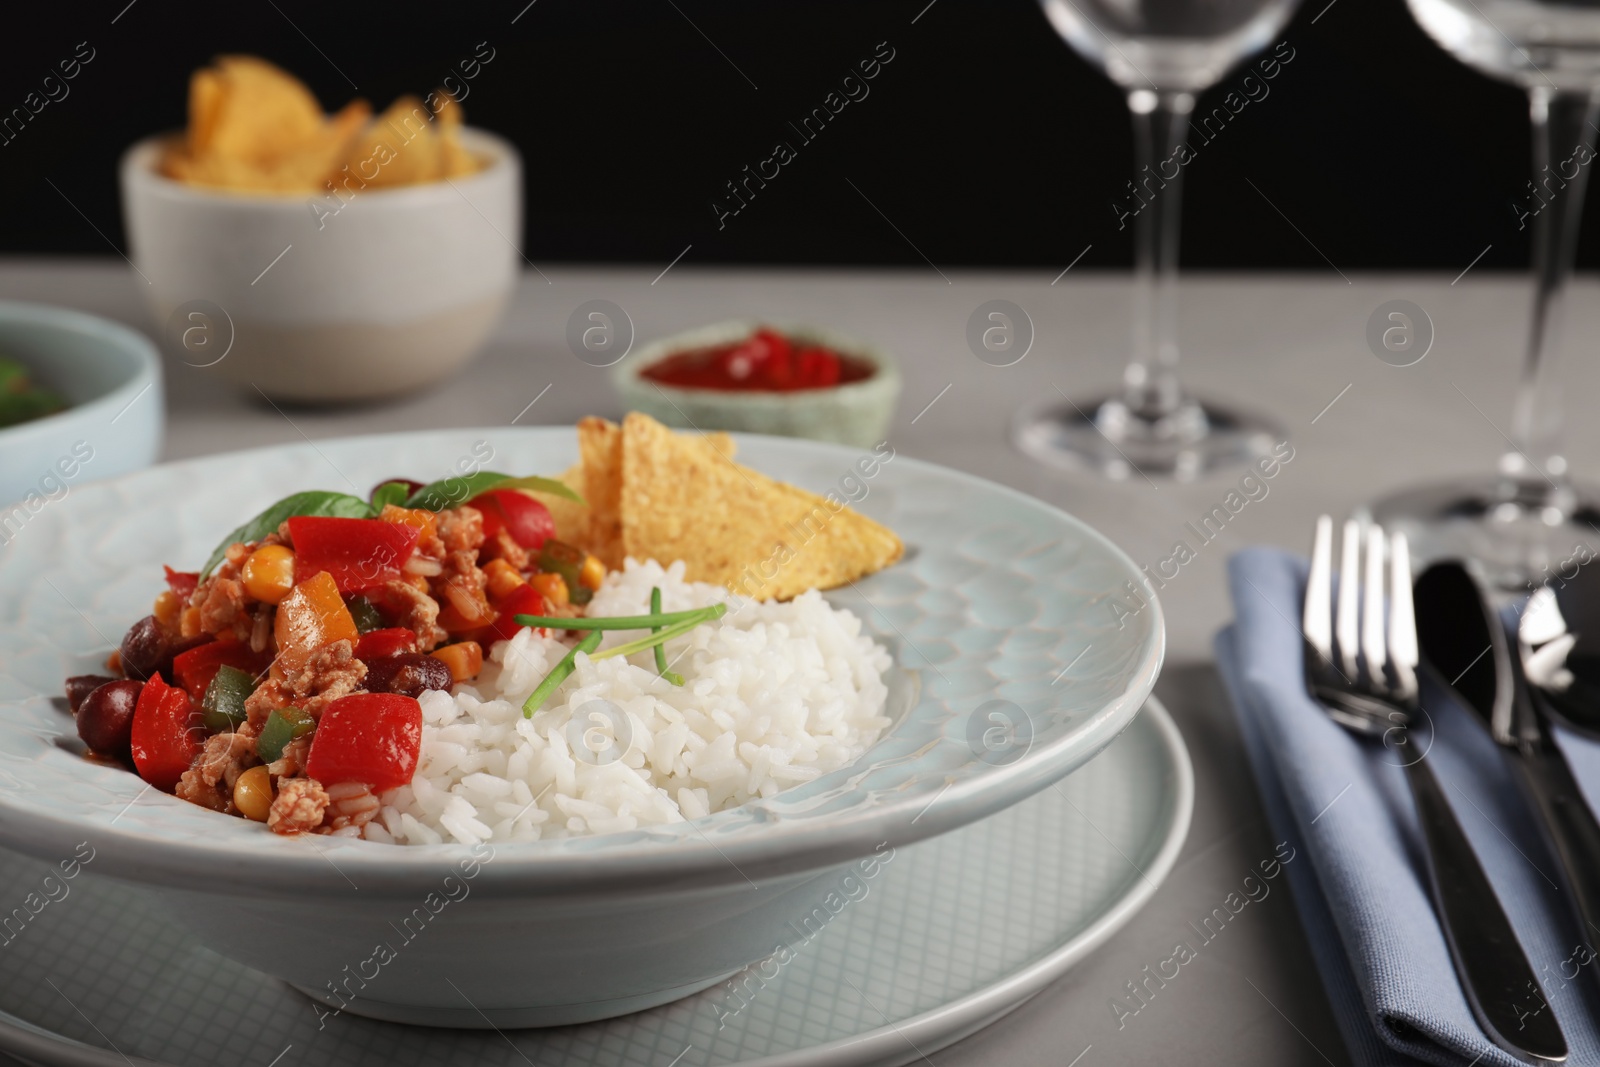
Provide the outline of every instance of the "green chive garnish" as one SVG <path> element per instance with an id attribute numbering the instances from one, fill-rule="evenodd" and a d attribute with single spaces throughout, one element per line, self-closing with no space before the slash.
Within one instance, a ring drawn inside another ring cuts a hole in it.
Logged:
<path id="1" fill-rule="evenodd" d="M 593 653 L 604 638 L 600 632 L 590 632 L 569 651 L 526 700 L 523 706 L 524 718 L 531 718 L 536 710 L 544 703 L 559 685 L 569 677 L 575 668 L 575 658 L 578 652 Z"/>
<path id="2" fill-rule="evenodd" d="M 651 615 L 623 617 L 571 618 L 518 615 L 514 617 L 521 625 L 567 629 L 586 629 L 590 631 L 565 656 L 530 695 L 523 705 L 524 716 L 531 718 L 558 686 L 570 676 L 575 667 L 575 655 L 581 651 L 589 654 L 592 660 L 628 655 L 653 649 L 658 649 L 657 669 L 665 667 L 664 656 L 658 652 L 665 643 L 725 614 L 728 607 L 724 602 L 706 608 L 674 613 L 654 611 Z M 599 652 L 595 651 L 603 639 L 603 630 L 653 629 L 649 636 Z M 663 670 L 663 676 L 676 685 L 683 684 L 682 677 Z M 658 606 L 659 594 L 659 589 L 653 596 L 653 607 Z"/>
<path id="3" fill-rule="evenodd" d="M 689 632 L 703 623 L 720 617 L 727 611 L 724 603 L 699 611 L 693 618 L 662 629 L 647 637 L 609 648 L 602 652 L 596 653 L 590 658 L 601 659 L 616 656 L 625 656 L 655 648 L 670 640 Z"/>
<path id="4" fill-rule="evenodd" d="M 683 676 L 669 670 L 663 645 L 656 645 L 654 652 L 656 665 L 659 675 L 673 685 L 681 687 L 684 683 Z M 652 614 L 657 615 L 661 614 L 661 592 L 659 587 L 653 587 L 651 592 L 650 607 Z M 653 632 L 658 632 L 660 627 L 652 627 Z"/>
<path id="5" fill-rule="evenodd" d="M 513 616 L 518 623 L 525 626 L 572 630 L 612 630 L 649 629 L 670 625 L 697 618 L 705 618 L 709 608 L 703 608 L 686 611 L 633 616 L 565 617 L 540 616 L 521 614 Z M 718 605 L 718 616 L 726 608 Z"/>

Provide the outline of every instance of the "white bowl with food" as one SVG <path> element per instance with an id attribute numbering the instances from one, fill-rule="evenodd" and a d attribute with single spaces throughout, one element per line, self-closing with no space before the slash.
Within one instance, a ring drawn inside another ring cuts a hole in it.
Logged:
<path id="1" fill-rule="evenodd" d="M 1136 715 L 1158 673 L 1164 640 L 1158 605 L 1124 603 L 1138 568 L 1100 536 L 1063 513 L 1014 491 L 894 454 L 778 438 L 675 435 L 640 414 L 618 427 L 593 419 L 571 430 L 502 428 L 356 438 L 186 461 L 85 490 L 39 519 L 43 532 L 0 563 L 0 592 L 19 607 L 0 627 L 7 699 L 1 721 L 0 844 L 52 859 L 88 841 L 95 871 L 147 886 L 210 946 L 316 997 L 314 1010 L 452 1027 L 555 1025 L 608 1017 L 682 997 L 791 947 L 826 898 L 824 878 L 870 878 L 890 849 L 979 820 L 1044 788 L 1100 752 Z M 122 679 L 70 687 L 76 722 L 59 696 L 63 677 L 105 673 L 105 638 L 149 611 L 117 651 Z M 318 466 L 375 485 L 373 499 L 306 490 Z M 586 502 L 530 493 L 550 486 L 491 472 L 560 474 Z M 131 765 L 118 765 L 115 712 L 132 702 Z M 438 477 L 429 487 L 384 482 L 399 475 Z M 161 565 L 216 566 L 191 580 Z M 277 498 L 294 503 L 239 526 Z"/>
<path id="2" fill-rule="evenodd" d="M 191 131 L 150 137 L 129 148 L 120 163 L 122 203 L 132 262 L 165 345 L 181 361 L 277 399 L 313 403 L 365 400 L 412 392 L 451 375 L 480 351 L 500 319 L 518 276 L 522 183 L 520 158 L 514 146 L 492 134 L 442 121 L 455 111 L 403 100 L 363 128 L 365 113 L 340 112 L 307 132 L 330 143 L 297 174 L 283 170 L 306 155 L 295 142 L 272 170 L 225 153 L 250 147 L 250 114 L 271 106 L 243 94 L 231 113 L 244 130 L 201 157 L 194 156 L 195 106 L 191 101 Z M 465 163 L 433 165 L 414 181 L 398 169 L 426 144 L 432 157 L 444 154 L 443 143 Z M 293 80 L 268 75 L 270 84 L 292 94 Z"/>
<path id="3" fill-rule="evenodd" d="M 164 413 L 163 381 L 159 354 L 148 338 L 120 324 L 74 310 L 20 302 L 0 301 L 0 458 L 0 554 L 27 529 L 37 515 L 67 497 L 85 482 L 120 475 L 154 463 L 162 444 Z"/>

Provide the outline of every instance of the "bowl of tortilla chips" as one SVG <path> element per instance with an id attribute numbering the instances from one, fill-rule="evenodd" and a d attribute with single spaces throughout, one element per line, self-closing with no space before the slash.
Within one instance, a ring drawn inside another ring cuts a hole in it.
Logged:
<path id="1" fill-rule="evenodd" d="M 145 139 L 127 150 L 120 164 L 122 199 L 132 258 L 167 348 L 182 362 L 277 399 L 314 403 L 373 399 L 412 391 L 447 377 L 479 351 L 496 325 L 516 282 L 521 220 L 521 165 L 517 151 L 500 137 L 464 126 L 461 105 L 444 91 L 400 98 L 378 115 L 360 99 L 330 115 L 300 81 L 264 60 L 225 55 L 191 78 L 188 129 Z"/>

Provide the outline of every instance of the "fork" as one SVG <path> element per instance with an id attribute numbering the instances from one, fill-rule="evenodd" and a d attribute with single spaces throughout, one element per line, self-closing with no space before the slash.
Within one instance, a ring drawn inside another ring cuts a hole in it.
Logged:
<path id="1" fill-rule="evenodd" d="M 1332 519 L 1324 514 L 1317 521 L 1303 612 L 1307 687 L 1336 722 L 1362 736 L 1379 738 L 1399 749 L 1419 712 L 1417 673 L 1418 656 L 1409 550 L 1404 534 L 1387 535 L 1379 525 L 1363 528 L 1356 521 L 1345 522 L 1341 547 L 1341 578 L 1334 606 L 1332 571 Z M 1423 752 L 1402 760 L 1421 827 L 1431 894 L 1462 989 L 1477 1021 L 1494 1044 L 1532 1063 L 1561 1063 L 1568 1051 L 1562 1031 L 1498 899 Z"/>

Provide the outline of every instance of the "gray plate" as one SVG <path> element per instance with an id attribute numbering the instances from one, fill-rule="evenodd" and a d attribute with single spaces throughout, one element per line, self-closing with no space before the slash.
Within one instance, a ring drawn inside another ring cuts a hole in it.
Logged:
<path id="1" fill-rule="evenodd" d="M 0 1048 L 48 1066 L 118 1067 L 149 1062 L 184 1067 L 230 1063 L 303 1067 L 430 1064 L 650 1067 L 899 1065 L 948 1045 L 1018 1007 L 1129 921 L 1170 869 L 1188 829 L 1193 797 L 1193 776 L 1183 741 L 1165 710 L 1152 698 L 1132 725 L 1103 753 L 1057 786 L 980 823 L 900 850 L 870 879 L 819 891 L 818 907 L 790 941 L 801 945 L 787 961 L 771 960 L 701 994 L 649 1011 L 584 1026 L 529 1031 L 457 1031 L 400 1026 L 345 1014 L 320 1024 L 311 1002 L 286 986 L 201 947 L 166 918 L 144 890 L 87 873 L 45 884 L 51 866 L 5 852 L 0 858 L 0 918 L 29 899 L 48 901 L 23 924 L 1 929 L 0 974 Z"/>

